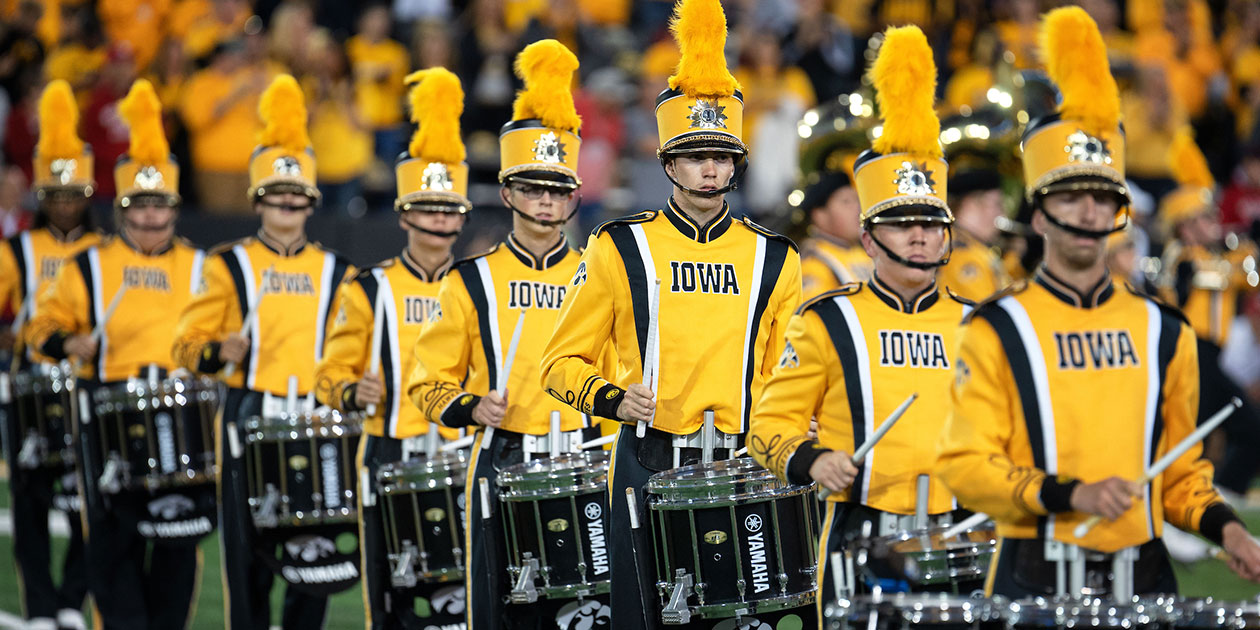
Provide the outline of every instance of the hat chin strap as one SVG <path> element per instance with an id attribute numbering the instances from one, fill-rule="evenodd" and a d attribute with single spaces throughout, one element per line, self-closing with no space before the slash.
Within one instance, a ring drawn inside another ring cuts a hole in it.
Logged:
<path id="1" fill-rule="evenodd" d="M 555 227 L 564 225 L 574 217 L 580 207 L 582 198 L 580 193 L 576 193 L 577 201 L 568 215 L 561 219 L 544 220 L 533 217 L 519 209 L 508 200 L 504 200 L 506 205 L 519 216 L 527 221 L 540 225 L 548 227 Z"/>
<path id="2" fill-rule="evenodd" d="M 952 256 L 952 227 L 947 224 L 946 229 L 946 253 L 941 259 L 931 262 L 924 262 L 912 261 L 905 258 L 896 253 L 876 237 L 873 231 L 868 229 L 867 231 L 872 241 L 894 261 L 900 264 L 911 268 L 923 270 L 932 270 L 948 264 Z"/>
<path id="3" fill-rule="evenodd" d="M 1121 225 L 1105 230 L 1092 230 L 1068 224 L 1055 217 L 1043 207 L 1039 209 L 1048 222 L 1060 229 L 1075 235 L 1089 238 L 1100 239 L 1105 238 L 1112 234 L 1119 232 L 1127 228 L 1129 224 L 1128 212 L 1125 212 L 1125 220 Z"/>
<path id="4" fill-rule="evenodd" d="M 444 232 L 432 230 L 419 226 L 412 222 L 404 219 L 404 222 L 411 228 L 423 233 L 437 237 L 446 238 L 459 236 L 462 232 L 462 228 L 458 230 Z"/>
<path id="5" fill-rule="evenodd" d="M 712 191 L 698 190 L 683 185 L 670 175 L 667 169 L 663 169 L 667 178 L 674 186 L 690 195 L 699 197 L 710 198 L 720 196 L 737 189 L 740 180 L 747 169 L 748 165 L 748 159 L 743 159 L 736 165 L 734 173 L 726 186 Z M 664 168 L 664 159 L 661 164 Z"/>

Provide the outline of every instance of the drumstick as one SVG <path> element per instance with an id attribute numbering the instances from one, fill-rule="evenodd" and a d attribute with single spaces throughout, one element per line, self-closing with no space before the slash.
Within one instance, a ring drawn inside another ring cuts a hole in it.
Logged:
<path id="1" fill-rule="evenodd" d="M 581 450 L 586 450 L 590 448 L 602 446 L 610 444 L 616 440 L 617 436 L 615 435 L 608 435 L 585 442 L 581 443 L 579 446 Z"/>
<path id="2" fill-rule="evenodd" d="M 119 305 L 122 298 L 128 289 L 128 285 L 125 281 L 116 292 L 108 306 L 104 312 L 101 320 L 93 330 L 90 337 L 93 342 L 97 342 L 103 337 L 106 325 L 113 315 Z"/>
<path id="3" fill-rule="evenodd" d="M 973 528 L 989 520 L 990 517 L 984 513 L 976 513 L 945 530 L 942 534 L 942 539 L 947 539 L 952 538 L 965 531 Z"/>
<path id="4" fill-rule="evenodd" d="M 457 450 L 470 445 L 475 441 L 475 434 L 471 435 L 468 435 L 442 445 L 438 450 L 445 452 Z M 430 430 L 434 430 L 432 426 Z"/>
<path id="5" fill-rule="evenodd" d="M 916 401 L 919 393 L 915 392 L 911 395 L 887 417 L 870 437 L 861 445 L 855 451 L 851 458 L 852 463 L 856 466 L 860 466 L 879 440 L 885 435 L 902 416 L 912 403 Z M 820 498 L 825 499 L 832 493 L 828 488 L 821 487 L 819 491 Z"/>
<path id="6" fill-rule="evenodd" d="M 16 336 L 25 322 L 29 317 L 30 312 L 34 307 L 34 292 L 30 292 L 23 301 L 11 325 L 11 332 Z"/>
<path id="7" fill-rule="evenodd" d="M 521 308 L 502 368 L 498 376 L 498 382 L 495 389 L 501 396 L 505 395 L 509 378 L 522 332 L 525 318 L 526 310 Z M 494 432 L 494 426 L 485 426 L 484 435 L 481 447 L 484 451 L 489 448 Z"/>
<path id="8" fill-rule="evenodd" d="M 270 275 L 274 273 L 275 265 L 273 264 L 263 271 L 259 285 L 257 286 L 250 305 L 246 305 L 249 309 L 242 321 L 242 326 L 240 330 L 239 336 L 246 337 L 249 333 L 253 323 L 257 318 L 261 299 L 266 293 L 267 285 L 267 281 Z M 229 363 L 224 369 L 224 377 L 227 378 L 233 375 L 236 367 L 236 363 Z"/>
<path id="9" fill-rule="evenodd" d="M 1242 402 L 1238 397 L 1234 397 L 1228 404 L 1217 412 L 1162 457 L 1154 463 L 1136 483 L 1140 485 L 1146 485 L 1159 475 L 1192 447 L 1201 441 L 1235 411 L 1242 407 Z M 1102 521 L 1102 517 L 1095 515 L 1080 524 L 1073 532 L 1075 538 L 1083 538 L 1091 529 Z"/>
<path id="10" fill-rule="evenodd" d="M 656 360 L 657 348 L 659 341 L 659 310 L 661 281 L 657 277 L 654 288 L 653 299 L 649 307 L 648 335 L 643 364 L 643 385 L 651 390 L 652 379 L 654 375 L 653 366 Z M 636 426 L 636 437 L 641 438 L 645 436 L 646 427 L 654 421 L 655 410 L 653 410 L 651 418 L 647 421 L 637 421 Z"/>
<path id="11" fill-rule="evenodd" d="M 369 372 L 374 375 L 379 375 L 380 371 L 382 336 L 383 332 L 384 306 L 384 293 L 378 284 L 375 301 Z M 368 418 L 376 416 L 376 404 L 368 404 L 365 410 Z"/>

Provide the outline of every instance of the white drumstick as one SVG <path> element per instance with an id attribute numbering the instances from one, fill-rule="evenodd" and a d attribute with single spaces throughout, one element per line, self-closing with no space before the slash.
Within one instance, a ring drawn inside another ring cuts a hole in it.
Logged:
<path id="1" fill-rule="evenodd" d="M 25 322 L 30 318 L 30 314 L 34 307 L 34 292 L 28 294 L 22 303 L 11 325 L 11 332 L 16 336 L 20 331 Z"/>
<path id="2" fill-rule="evenodd" d="M 581 450 L 586 450 L 591 448 L 604 446 L 610 444 L 616 440 L 617 435 L 608 435 L 585 442 L 584 442 L 579 445 Z"/>
<path id="3" fill-rule="evenodd" d="M 965 531 L 980 525 L 989 520 L 990 517 L 984 513 L 976 513 L 945 530 L 942 534 L 942 539 L 947 540 L 956 536 Z"/>
<path id="4" fill-rule="evenodd" d="M 643 385 L 651 390 L 654 374 L 654 365 L 658 352 L 657 347 L 659 343 L 659 310 L 661 281 L 658 277 L 655 282 L 652 300 L 649 306 L 648 335 L 643 364 Z M 645 437 L 646 427 L 654 422 L 655 410 L 653 410 L 651 419 L 646 422 L 642 421 L 636 422 L 636 436 L 640 438 Z"/>
<path id="5" fill-rule="evenodd" d="M 524 324 L 526 310 L 521 308 L 502 368 L 498 376 L 498 382 L 495 387 L 501 396 L 505 394 Z M 487 426 L 484 431 L 484 436 L 481 447 L 484 450 L 489 449 L 495 427 Z"/>
<path id="6" fill-rule="evenodd" d="M 379 375 L 380 371 L 382 339 L 385 301 L 384 300 L 384 292 L 378 284 L 373 314 L 374 312 L 369 372 L 374 375 Z M 376 413 L 376 404 L 369 404 L 366 408 L 367 417 L 374 417 Z"/>
<path id="7" fill-rule="evenodd" d="M 249 309 L 243 319 L 239 335 L 242 337 L 248 336 L 254 322 L 257 318 L 261 300 L 267 291 L 268 279 L 273 272 L 275 268 L 274 264 L 263 271 L 259 285 L 257 286 L 251 303 L 245 306 Z M 229 363 L 224 369 L 224 378 L 230 377 L 234 374 L 236 367 L 236 363 Z"/>
<path id="8" fill-rule="evenodd" d="M 445 452 L 454 451 L 471 445 L 475 439 L 475 433 L 455 440 L 442 445 L 438 450 Z"/>
<path id="9" fill-rule="evenodd" d="M 1159 475 L 1192 447 L 1201 441 L 1234 412 L 1242 406 L 1242 401 L 1235 396 L 1228 404 L 1217 412 L 1162 457 L 1154 463 L 1136 483 L 1140 485 L 1146 485 Z M 1095 526 L 1102 521 L 1102 517 L 1095 515 L 1080 524 L 1073 532 L 1075 538 L 1082 538 Z"/>
<path id="10" fill-rule="evenodd" d="M 879 440 L 881 440 L 901 417 L 909 407 L 918 397 L 918 393 L 916 392 L 911 395 L 887 417 L 870 437 L 856 449 L 851 459 L 855 466 L 861 466 L 864 461 Z M 821 498 L 826 499 L 832 492 L 826 488 L 821 486 L 819 493 Z"/>
<path id="11" fill-rule="evenodd" d="M 98 342 L 104 336 L 105 327 L 114 314 L 129 286 L 125 281 L 116 292 L 108 306 L 104 312 L 101 320 L 92 331 L 90 339 L 94 342 Z"/>

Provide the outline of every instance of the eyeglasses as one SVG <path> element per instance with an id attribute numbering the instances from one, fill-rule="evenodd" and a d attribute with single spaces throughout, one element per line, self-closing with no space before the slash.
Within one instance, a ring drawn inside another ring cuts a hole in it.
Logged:
<path id="1" fill-rule="evenodd" d="M 291 205 L 285 204 L 277 204 L 259 200 L 258 203 L 260 206 L 277 209 L 285 211 L 298 212 L 304 212 L 313 208 L 312 204 Z"/>
<path id="2" fill-rule="evenodd" d="M 550 193 L 552 199 L 561 200 L 567 200 L 571 199 L 573 195 L 573 191 L 565 189 L 528 185 L 515 185 L 511 188 L 532 202 L 541 199 L 545 193 Z"/>

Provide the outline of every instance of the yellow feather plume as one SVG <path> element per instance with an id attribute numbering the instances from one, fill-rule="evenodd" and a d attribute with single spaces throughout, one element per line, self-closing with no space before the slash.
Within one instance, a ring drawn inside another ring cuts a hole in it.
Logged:
<path id="1" fill-rule="evenodd" d="M 731 96 L 741 86 L 727 68 L 724 52 L 727 36 L 727 22 L 720 0 L 681 0 L 676 6 L 673 20 L 670 27 L 682 53 L 676 72 L 669 80 L 670 88 L 681 90 L 688 98 Z"/>
<path id="2" fill-rule="evenodd" d="M 1059 111 L 1063 118 L 1080 122 L 1085 131 L 1096 135 L 1115 130 L 1120 122 L 1120 102 L 1117 85 L 1110 71 L 1105 44 L 1096 24 L 1086 11 L 1075 5 L 1052 10 L 1044 16 L 1040 37 L 1040 48 L 1049 76 L 1057 85 L 1062 97 Z"/>
<path id="3" fill-rule="evenodd" d="M 305 151 L 311 144 L 307 129 L 307 121 L 308 117 L 304 94 L 293 75 L 281 74 L 275 78 L 262 95 L 259 104 L 259 113 L 265 126 L 259 137 L 259 144 L 268 147 L 282 147 L 293 154 Z"/>
<path id="4" fill-rule="evenodd" d="M 150 165 L 164 163 L 170 159 L 169 145 L 164 132 L 161 103 L 151 83 L 144 79 L 138 79 L 133 84 L 125 98 L 119 104 L 119 114 L 129 128 L 130 135 L 129 158 L 137 163 Z"/>
<path id="5" fill-rule="evenodd" d="M 513 120 L 539 119 L 544 126 L 577 133 L 581 125 L 581 120 L 574 105 L 571 90 L 572 76 L 579 66 L 577 58 L 566 46 L 552 39 L 538 41 L 524 48 L 515 61 L 515 73 L 524 81 L 525 87 L 518 93 L 513 106 Z"/>
<path id="6" fill-rule="evenodd" d="M 1192 134 L 1186 129 L 1175 134 L 1169 149 L 1168 162 L 1175 179 L 1182 185 L 1211 189 L 1215 187 L 1215 181 L 1205 157 L 1195 141 Z"/>
<path id="7" fill-rule="evenodd" d="M 415 158 L 449 164 L 456 164 L 464 161 L 466 153 L 460 134 L 460 120 L 464 107 L 464 95 L 460 79 L 454 74 L 441 66 L 415 72 L 407 76 L 405 82 L 412 85 L 408 97 L 411 110 L 411 121 L 419 125 L 412 136 L 409 147 L 410 155 Z"/>
<path id="8" fill-rule="evenodd" d="M 939 140 L 940 124 L 934 108 L 935 91 L 937 72 L 931 49 L 922 31 L 917 26 L 889 27 L 871 70 L 871 77 L 876 89 L 876 97 L 883 123 L 882 134 L 873 141 L 873 149 L 882 154 L 905 152 L 932 157 L 941 157 L 942 151 Z"/>
<path id="9" fill-rule="evenodd" d="M 48 84 L 41 96 L 39 103 L 39 137 L 37 150 L 40 155 L 50 159 L 61 159 L 74 158 L 82 154 L 85 143 L 78 137 L 77 130 L 79 111 L 73 92 L 69 84 L 63 80 L 54 80 Z"/>

